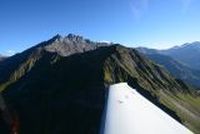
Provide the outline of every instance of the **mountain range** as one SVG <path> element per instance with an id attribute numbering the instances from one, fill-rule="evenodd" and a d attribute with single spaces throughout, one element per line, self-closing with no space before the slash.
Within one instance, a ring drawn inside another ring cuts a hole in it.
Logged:
<path id="1" fill-rule="evenodd" d="M 177 46 L 170 49 L 164 50 L 161 51 L 161 53 L 169 56 L 175 59 L 176 59 L 187 66 L 193 69 L 200 70 L 200 59 L 199 61 L 200 53 L 200 42 L 195 42 L 191 43 L 187 43 L 181 46 Z"/>
<path id="2" fill-rule="evenodd" d="M 25 134 L 53 134 L 57 133 L 80 134 L 95 134 L 99 133 L 99 128 L 101 123 L 102 113 L 104 109 L 107 92 L 109 85 L 121 82 L 128 82 L 128 84 L 153 103 L 177 120 L 189 128 L 196 133 L 200 132 L 200 99 L 198 91 L 184 83 L 183 81 L 172 76 L 164 67 L 159 65 L 146 57 L 135 49 L 126 47 L 120 44 L 110 44 L 98 42 L 94 42 L 77 35 L 70 34 L 64 37 L 57 35 L 49 40 L 42 42 L 23 52 L 19 53 L 0 62 L 0 90 L 3 98 L 7 106 L 7 111 L 0 110 L 3 113 L 9 113 L 13 119 L 10 124 L 3 120 L 0 113 L 0 124 L 8 127 L 0 127 L 0 133 L 5 133 L 13 130 L 13 123 L 16 133 Z"/>
<path id="3" fill-rule="evenodd" d="M 200 42 L 195 42 L 190 44 L 188 43 L 181 46 L 177 46 L 166 50 L 160 50 L 145 48 L 139 47 L 141 48 L 137 48 L 138 51 L 142 53 L 149 58 L 158 64 L 162 65 L 163 66 L 175 77 L 184 81 L 189 84 L 198 88 L 200 88 L 200 59 L 199 61 L 200 53 Z"/>

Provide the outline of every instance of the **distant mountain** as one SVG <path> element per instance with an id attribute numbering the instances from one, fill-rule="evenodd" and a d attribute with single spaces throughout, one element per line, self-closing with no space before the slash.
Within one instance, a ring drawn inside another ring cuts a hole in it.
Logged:
<path id="1" fill-rule="evenodd" d="M 189 67 L 197 70 L 200 70 L 200 59 L 199 61 L 200 53 L 200 42 L 196 42 L 192 43 L 188 43 L 181 46 L 176 47 L 169 49 L 160 51 L 160 53 L 167 55 L 179 61 Z"/>
<path id="2" fill-rule="evenodd" d="M 180 60 L 172 56 L 166 54 L 166 52 L 167 50 L 163 51 L 152 49 L 145 48 L 139 47 L 141 48 L 137 48 L 138 51 L 142 53 L 155 62 L 159 64 L 164 66 L 172 75 L 178 79 L 180 79 L 191 85 L 192 85 L 198 88 L 200 87 L 200 70 L 194 69 L 189 67 L 185 61 L 183 64 L 183 61 L 178 61 Z M 176 49 L 177 53 L 180 53 L 178 52 L 180 48 L 188 47 L 191 48 L 188 46 L 183 46 L 181 47 L 175 47 L 171 49 L 169 49 L 169 51 L 173 51 L 171 50 Z M 189 55 L 188 57 L 190 57 Z M 193 62 L 195 62 L 194 60 Z M 197 61 L 197 58 L 196 59 Z"/>
<path id="3" fill-rule="evenodd" d="M 200 100 L 198 92 L 188 86 L 183 82 L 174 78 L 162 67 L 154 63 L 142 55 L 132 48 L 127 48 L 118 44 L 109 44 L 91 41 L 75 35 L 70 34 L 64 38 L 58 35 L 47 41 L 41 43 L 23 52 L 8 58 L 0 64 L 0 89 L 4 99 L 10 110 L 10 113 L 14 114 L 13 119 L 21 134 L 52 134 L 57 133 L 80 134 L 98 134 L 100 127 L 102 114 L 104 107 L 107 94 L 108 86 L 120 82 L 126 82 L 144 96 L 177 120 L 187 126 L 195 132 L 200 131 L 200 106 Z"/>

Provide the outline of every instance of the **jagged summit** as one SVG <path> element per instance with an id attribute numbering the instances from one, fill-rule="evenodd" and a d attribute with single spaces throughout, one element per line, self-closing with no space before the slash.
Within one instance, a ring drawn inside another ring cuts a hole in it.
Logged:
<path id="1" fill-rule="evenodd" d="M 57 34 L 56 35 L 52 37 L 52 40 L 56 41 L 54 40 L 58 40 L 64 37 L 61 36 L 63 35 Z"/>
<path id="2" fill-rule="evenodd" d="M 51 38 L 51 39 L 46 42 L 50 42 L 48 41 L 52 42 L 57 41 L 63 42 L 61 41 L 66 41 L 77 42 L 75 43 L 80 42 L 85 42 L 90 43 L 93 41 L 89 41 L 91 40 L 85 38 L 82 36 L 70 33 L 68 35 L 64 36 L 63 36 L 59 34 L 57 34 Z"/>
<path id="3" fill-rule="evenodd" d="M 69 34 L 64 38 L 70 39 L 68 40 L 80 42 L 80 41 L 84 41 L 86 40 L 82 37 L 84 36 L 81 36 L 70 33 L 71 34 Z"/>
<path id="4" fill-rule="evenodd" d="M 71 33 L 66 36 L 61 36 L 63 35 L 58 34 L 54 36 L 50 39 L 47 41 L 41 43 L 36 47 L 42 48 L 47 51 L 50 52 L 54 52 L 62 56 L 68 56 L 77 53 L 82 53 L 88 51 L 93 50 L 97 48 L 103 46 L 107 46 L 111 44 L 100 42 L 94 42 L 87 39 L 82 36 L 76 35 Z"/>

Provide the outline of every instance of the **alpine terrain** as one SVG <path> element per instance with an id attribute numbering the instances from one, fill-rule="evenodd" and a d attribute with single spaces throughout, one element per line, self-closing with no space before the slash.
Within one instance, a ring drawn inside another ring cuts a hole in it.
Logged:
<path id="1" fill-rule="evenodd" d="M 99 133 L 106 102 L 109 86 L 121 82 L 126 82 L 139 93 L 154 104 L 195 133 L 200 133 L 200 97 L 198 91 L 189 86 L 179 79 L 172 76 L 164 67 L 157 64 L 136 50 L 119 44 L 110 44 L 91 41 L 80 36 L 70 34 L 65 37 L 58 35 L 47 41 L 42 42 L 31 48 L 6 59 L 0 62 L 0 90 L 1 94 L 0 113 L 0 133 L 8 134 L 12 133 L 25 134 L 97 134 Z"/>

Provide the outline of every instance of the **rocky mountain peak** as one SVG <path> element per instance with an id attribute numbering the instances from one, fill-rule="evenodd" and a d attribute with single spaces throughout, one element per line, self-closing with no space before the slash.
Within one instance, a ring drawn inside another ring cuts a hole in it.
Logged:
<path id="1" fill-rule="evenodd" d="M 59 34 L 57 34 L 50 39 L 50 43 L 59 42 L 69 42 L 80 43 L 80 42 L 84 43 L 88 42 L 87 43 L 91 42 L 89 43 L 93 42 L 88 40 L 90 39 L 86 39 L 82 36 L 76 35 L 71 33 L 66 36 L 63 36 Z"/>
<path id="2" fill-rule="evenodd" d="M 88 51 L 93 50 L 101 46 L 105 46 L 109 44 L 103 43 L 93 42 L 88 39 L 86 39 L 81 36 L 73 34 L 69 34 L 66 36 L 64 36 L 64 37 L 58 34 L 49 40 L 45 42 L 44 49 L 49 52 L 53 52 L 57 53 L 62 56 L 68 56 L 77 53 L 82 53 Z"/>

